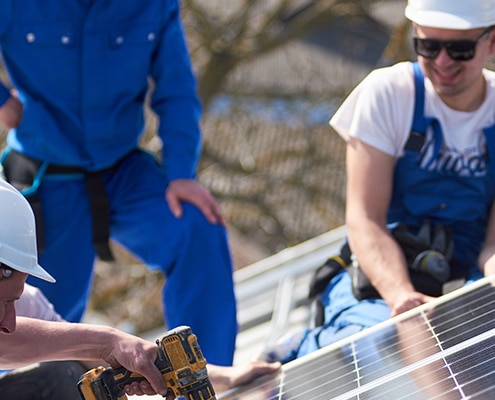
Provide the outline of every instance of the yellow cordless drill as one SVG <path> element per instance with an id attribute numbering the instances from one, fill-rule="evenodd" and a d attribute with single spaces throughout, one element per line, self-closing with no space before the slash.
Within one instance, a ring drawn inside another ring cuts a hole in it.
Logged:
<path id="1" fill-rule="evenodd" d="M 173 391 L 176 397 L 183 397 L 187 400 L 216 400 L 215 394 L 207 373 L 206 362 L 198 343 L 197 338 L 188 326 L 180 326 L 168 332 L 156 341 L 158 348 L 158 356 L 155 363 L 168 387 Z M 99 367 L 91 370 L 82 375 L 78 383 L 79 391 L 83 400 L 123 400 L 128 399 L 124 392 L 124 386 L 134 381 L 139 381 L 145 378 L 141 375 L 122 368 L 116 369 Z"/>

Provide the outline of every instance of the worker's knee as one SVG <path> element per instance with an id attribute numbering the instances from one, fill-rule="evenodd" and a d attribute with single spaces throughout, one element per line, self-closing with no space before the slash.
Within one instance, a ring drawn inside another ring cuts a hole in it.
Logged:
<path id="1" fill-rule="evenodd" d="M 86 370 L 82 364 L 76 361 L 61 361 L 59 362 L 47 362 L 38 364 L 34 364 L 28 367 L 14 370 L 0 377 L 0 391 L 2 400 L 29 400 L 33 399 L 48 400 L 63 400 L 79 398 L 77 383 L 80 377 Z"/>
<path id="2" fill-rule="evenodd" d="M 201 237 L 205 240 L 220 240 L 222 241 L 226 239 L 226 232 L 225 227 L 218 223 L 214 224 L 208 221 L 202 211 L 194 205 L 188 203 L 184 205 L 183 223 L 187 226 L 184 227 L 189 234 L 195 237 Z"/>

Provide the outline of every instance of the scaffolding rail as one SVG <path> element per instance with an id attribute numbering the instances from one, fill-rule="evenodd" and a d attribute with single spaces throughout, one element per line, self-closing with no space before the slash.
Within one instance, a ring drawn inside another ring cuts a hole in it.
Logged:
<path id="1" fill-rule="evenodd" d="M 311 304 L 308 298 L 309 283 L 313 273 L 328 257 L 337 254 L 347 234 L 347 226 L 342 226 L 282 251 L 239 270 L 235 272 L 236 296 L 238 304 L 238 312 L 239 332 L 234 363 L 238 364 L 253 359 L 283 335 L 310 326 L 312 322 Z"/>

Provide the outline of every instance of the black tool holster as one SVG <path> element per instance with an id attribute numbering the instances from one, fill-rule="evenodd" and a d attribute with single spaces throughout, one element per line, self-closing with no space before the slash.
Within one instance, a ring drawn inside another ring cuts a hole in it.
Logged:
<path id="1" fill-rule="evenodd" d="M 453 240 L 450 230 L 441 224 L 432 224 L 429 220 L 425 220 L 417 232 L 413 233 L 406 224 L 399 224 L 391 230 L 391 234 L 402 250 L 405 256 L 410 280 L 416 290 L 432 297 L 437 297 L 443 295 L 443 286 L 450 278 L 450 267 L 449 263 L 453 254 Z M 349 270 L 352 279 L 354 295 L 358 300 L 372 298 L 380 298 L 380 296 L 360 267 L 358 260 L 354 260 Z"/>
<path id="2" fill-rule="evenodd" d="M 449 263 L 453 256 L 453 248 L 454 244 L 452 235 L 449 229 L 440 224 L 432 224 L 429 220 L 425 220 L 419 230 L 415 234 L 405 224 L 399 224 L 391 230 L 391 234 L 403 251 L 408 267 L 409 276 L 415 289 L 429 296 L 437 297 L 443 295 L 443 286 L 450 278 L 450 268 Z M 358 261 L 352 253 L 349 245 L 346 241 L 342 246 L 339 254 L 331 257 L 315 271 L 311 280 L 308 297 L 312 300 L 315 306 L 315 324 L 319 327 L 323 322 L 323 307 L 320 296 L 330 282 L 342 269 L 346 269 L 351 277 L 353 294 L 359 300 L 381 297 L 361 268 Z"/>
<path id="3" fill-rule="evenodd" d="M 2 156 L 1 162 L 5 179 L 23 194 L 29 202 L 35 214 L 38 254 L 44 250 L 44 230 L 42 206 L 38 191 L 45 174 L 84 174 L 90 205 L 92 218 L 93 244 L 98 255 L 101 260 L 110 261 L 114 260 L 109 244 L 110 228 L 110 213 L 109 202 L 103 178 L 103 174 L 114 167 L 100 171 L 89 172 L 76 167 L 70 167 L 50 165 L 46 162 L 34 159 L 16 151 L 7 149 Z"/>
<path id="4" fill-rule="evenodd" d="M 324 321 L 324 308 L 320 296 L 333 278 L 341 271 L 349 266 L 351 262 L 351 258 L 352 254 L 347 240 L 340 248 L 339 254 L 334 255 L 327 259 L 324 264 L 317 268 L 312 277 L 309 286 L 308 297 L 312 303 L 313 313 L 314 314 L 313 319 L 316 326 L 321 326 Z"/>

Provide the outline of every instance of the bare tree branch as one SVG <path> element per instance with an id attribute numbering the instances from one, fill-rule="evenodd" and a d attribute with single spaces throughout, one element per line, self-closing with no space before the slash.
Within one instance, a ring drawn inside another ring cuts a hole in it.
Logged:
<path id="1" fill-rule="evenodd" d="M 229 13 L 216 14 L 212 12 L 211 0 L 183 0 L 184 13 L 199 31 L 191 33 L 191 43 L 192 53 L 196 54 L 201 51 L 203 55 L 197 64 L 199 86 L 198 91 L 206 109 L 214 97 L 222 88 L 230 72 L 241 63 L 262 55 L 284 45 L 293 40 L 303 37 L 312 31 L 326 24 L 331 24 L 332 18 L 344 16 L 348 18 L 367 17 L 367 10 L 377 0 L 312 0 L 304 2 L 293 0 L 244 0 L 240 3 L 236 1 L 237 7 L 232 6 Z"/>

